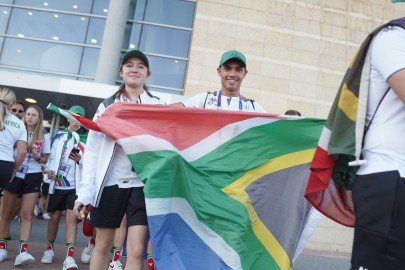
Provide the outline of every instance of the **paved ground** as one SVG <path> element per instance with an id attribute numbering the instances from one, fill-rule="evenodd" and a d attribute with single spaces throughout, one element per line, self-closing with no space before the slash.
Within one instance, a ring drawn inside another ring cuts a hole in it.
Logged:
<path id="1" fill-rule="evenodd" d="M 57 239 L 55 243 L 55 259 L 53 264 L 43 264 L 39 262 L 45 249 L 47 240 L 46 241 L 47 220 L 34 220 L 32 233 L 28 248 L 29 253 L 35 257 L 36 261 L 32 264 L 18 268 L 13 266 L 17 249 L 20 224 L 15 221 L 12 222 L 11 233 L 12 240 L 8 242 L 9 254 L 9 258 L 0 264 L 0 269 L 38 269 L 45 270 L 62 269 L 62 264 L 65 257 L 64 234 L 66 226 L 64 218 L 62 218 Z M 304 250 L 302 254 L 297 260 L 293 270 L 350 270 L 350 262 L 349 254 L 345 254 L 336 256 L 336 254 L 324 253 L 308 250 Z M 88 240 L 81 232 L 81 223 L 78 226 L 78 234 L 74 258 L 75 258 L 80 270 L 85 270 L 89 269 L 87 265 L 81 263 L 80 258 L 81 253 Z M 125 262 L 124 258 L 120 261 Z"/>

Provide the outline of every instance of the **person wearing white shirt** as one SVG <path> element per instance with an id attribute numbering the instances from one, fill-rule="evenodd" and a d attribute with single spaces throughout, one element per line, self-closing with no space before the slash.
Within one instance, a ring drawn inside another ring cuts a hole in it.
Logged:
<path id="1" fill-rule="evenodd" d="M 238 111 L 261 112 L 266 112 L 266 110 L 258 103 L 254 100 L 247 98 L 241 94 L 241 85 L 247 74 L 248 73 L 245 55 L 240 52 L 235 50 L 231 50 L 223 53 L 217 71 L 218 76 L 221 78 L 221 89 L 217 91 L 210 91 L 201 93 L 194 96 L 179 103 L 171 104 L 174 106 L 180 106 L 196 108 L 201 108 L 225 110 Z"/>
<path id="2" fill-rule="evenodd" d="M 116 269 L 122 266 L 113 261 L 108 264 L 109 253 L 113 243 L 116 229 L 120 227 L 121 222 L 125 215 L 128 227 L 127 242 L 127 256 L 126 269 L 142 270 L 143 264 L 143 257 L 148 230 L 145 201 L 143 190 L 143 184 L 133 170 L 130 162 L 122 147 L 102 133 L 90 130 L 86 146 L 86 153 L 84 157 L 83 179 L 74 208 L 77 217 L 81 218 L 80 210 L 84 206 L 91 203 L 92 207 L 87 218 L 88 223 L 97 229 L 96 244 L 90 262 L 90 270 L 109 269 Z M 148 57 L 140 51 L 133 50 L 124 55 L 119 72 L 124 82 L 115 94 L 100 104 L 94 118 L 95 122 L 107 107 L 114 103 L 166 104 L 157 97 L 152 95 L 147 89 L 145 83 L 150 74 Z"/>

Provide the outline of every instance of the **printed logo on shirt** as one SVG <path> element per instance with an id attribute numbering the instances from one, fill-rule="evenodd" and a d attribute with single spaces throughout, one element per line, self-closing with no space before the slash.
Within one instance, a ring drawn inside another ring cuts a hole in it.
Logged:
<path id="1" fill-rule="evenodd" d="M 9 126 L 10 126 L 20 129 L 20 125 L 16 122 L 10 120 L 6 120 L 4 123 Z"/>

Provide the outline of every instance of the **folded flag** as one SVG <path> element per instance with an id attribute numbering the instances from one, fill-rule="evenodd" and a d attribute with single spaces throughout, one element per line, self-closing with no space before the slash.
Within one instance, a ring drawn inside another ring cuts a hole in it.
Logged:
<path id="1" fill-rule="evenodd" d="M 309 174 L 309 164 L 312 159 L 325 120 L 291 117 L 257 113 L 236 112 L 185 108 L 166 106 L 114 103 L 97 120 L 96 127 L 123 147 L 140 179 L 145 183 L 144 191 L 146 200 L 148 220 L 156 268 L 161 269 L 278 269 L 291 270 L 291 262 L 310 207 L 303 195 Z"/>
<path id="2" fill-rule="evenodd" d="M 311 173 L 305 193 L 306 197 L 315 208 L 333 220 L 343 225 L 354 226 L 354 212 L 351 191 L 355 179 L 358 166 L 365 162 L 360 159 L 364 134 L 369 85 L 370 63 L 369 47 L 373 38 L 384 28 L 390 26 L 399 26 L 405 28 L 405 17 L 382 25 L 369 34 L 358 50 L 347 70 L 339 89 L 319 141 L 311 166 Z"/>

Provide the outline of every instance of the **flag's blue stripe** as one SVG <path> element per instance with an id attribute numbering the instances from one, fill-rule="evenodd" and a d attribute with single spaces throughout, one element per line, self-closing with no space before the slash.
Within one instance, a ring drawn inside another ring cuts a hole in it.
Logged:
<path id="1" fill-rule="evenodd" d="M 209 269 L 222 270 L 232 269 L 225 264 L 221 258 L 205 244 L 199 236 L 183 221 L 179 215 L 175 214 L 168 214 L 166 215 L 148 216 L 148 224 L 151 236 L 153 246 L 157 247 L 153 253 L 157 269 L 166 269 L 187 270 L 191 269 L 196 270 L 205 270 Z"/>

